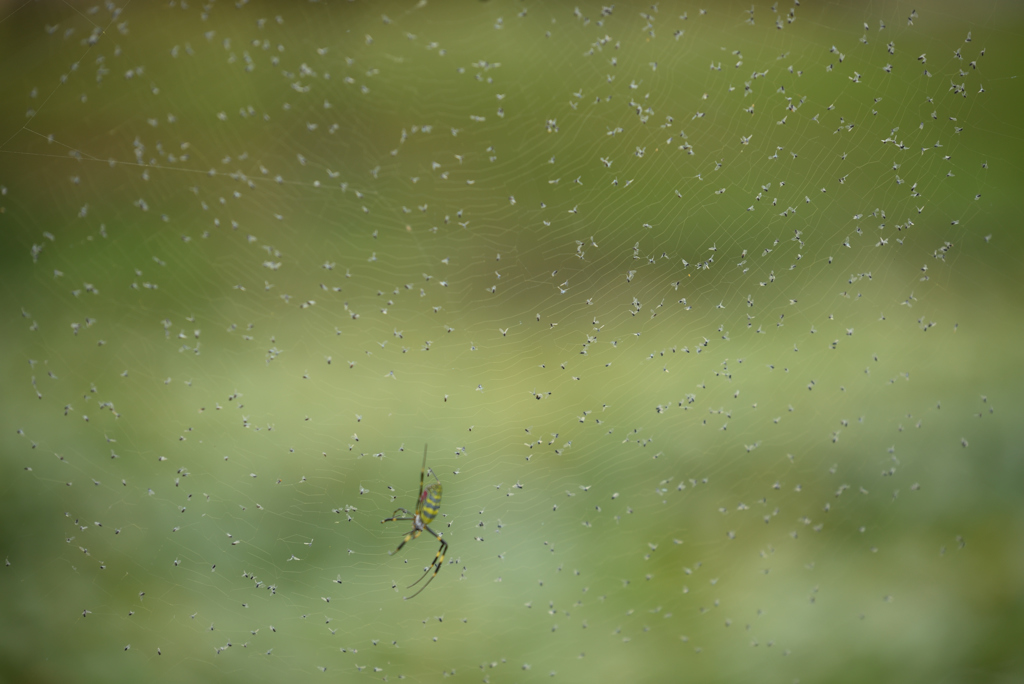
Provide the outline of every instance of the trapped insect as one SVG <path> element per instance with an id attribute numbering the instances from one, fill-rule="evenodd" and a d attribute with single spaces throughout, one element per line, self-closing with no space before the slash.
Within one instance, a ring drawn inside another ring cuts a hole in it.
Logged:
<path id="1" fill-rule="evenodd" d="M 404 538 L 393 553 L 398 553 L 407 542 L 418 537 L 425 530 L 437 538 L 440 542 L 440 547 L 431 563 L 420 578 L 406 588 L 411 588 L 424 579 L 433 567 L 434 572 L 424 585 L 414 595 L 403 598 L 410 599 L 421 593 L 437 574 L 441 568 L 448 546 L 442 535 L 430 529 L 428 525 L 437 515 L 440 507 L 442 495 L 442 485 L 439 480 L 424 488 L 425 465 L 427 453 L 427 447 L 425 444 L 423 462 L 421 468 L 420 488 L 414 513 L 410 513 L 407 509 L 401 507 L 396 509 L 390 518 L 381 521 L 384 523 L 394 521 L 413 521 L 413 529 Z M 398 512 L 402 512 L 411 517 L 394 517 Z M 437 479 L 432 470 L 432 475 Z"/>

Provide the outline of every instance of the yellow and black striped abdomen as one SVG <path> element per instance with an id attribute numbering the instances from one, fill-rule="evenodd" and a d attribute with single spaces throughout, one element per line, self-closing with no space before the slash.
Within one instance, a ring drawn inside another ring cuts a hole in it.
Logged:
<path id="1" fill-rule="evenodd" d="M 425 525 L 429 524 L 437 515 L 441 504 L 442 494 L 442 485 L 439 482 L 428 485 L 423 491 L 417 509 L 417 513 L 420 517 L 420 521 Z"/>

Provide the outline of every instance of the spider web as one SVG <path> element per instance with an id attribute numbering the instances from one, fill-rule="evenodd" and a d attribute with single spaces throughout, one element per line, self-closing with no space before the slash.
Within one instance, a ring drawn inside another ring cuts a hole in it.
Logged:
<path id="1" fill-rule="evenodd" d="M 1009 207 L 1021 137 L 1014 120 L 1017 12 L 1002 4 L 914 12 L 909 4 L 825 5 L 548 7 L 526 3 L 237 5 L 173 2 L 166 5 L 8 7 L 4 58 L 15 95 L 2 117 L 6 395 L 4 419 L 6 554 L 5 666 L 13 678 L 212 677 L 234 681 L 339 673 L 376 678 L 621 679 L 769 680 L 1020 668 L 1011 646 L 979 654 L 992 617 L 964 594 L 981 572 L 992 585 L 979 603 L 1022 591 L 989 513 L 1019 515 L 1020 462 L 1005 451 L 1020 430 L 991 407 L 1016 404 L 1018 308 Z M 438 546 L 425 535 L 390 557 L 407 524 L 379 525 L 398 506 L 413 509 L 422 445 L 446 495 L 434 527 L 451 545 L 437 580 L 413 601 L 401 601 Z M 1019 610 L 996 625 L 1019 630 Z"/>

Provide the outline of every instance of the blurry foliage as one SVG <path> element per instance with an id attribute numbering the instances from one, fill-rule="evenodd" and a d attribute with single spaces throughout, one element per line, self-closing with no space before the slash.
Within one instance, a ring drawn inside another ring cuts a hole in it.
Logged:
<path id="1" fill-rule="evenodd" d="M 12 681 L 275 681 L 340 673 L 346 678 L 613 681 L 986 681 L 1024 677 L 1024 578 L 1021 439 L 1022 323 L 1018 202 L 1021 171 L 1020 7 L 1013 3 L 820 5 L 579 5 L 517 3 L 184 3 L 1 5 L 0 203 L 2 430 L 0 677 Z M 412 602 L 401 600 L 437 549 L 429 535 L 388 556 L 408 529 L 378 524 L 399 505 L 413 510 L 422 444 L 445 492 L 436 528 L 451 545 L 437 580 Z"/>

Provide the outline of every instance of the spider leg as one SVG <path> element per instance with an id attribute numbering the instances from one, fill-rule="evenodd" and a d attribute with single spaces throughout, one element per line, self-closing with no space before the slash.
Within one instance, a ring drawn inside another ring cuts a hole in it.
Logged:
<path id="1" fill-rule="evenodd" d="M 405 509 L 400 507 L 395 510 L 390 518 L 381 521 L 383 522 L 381 523 L 393 521 L 408 520 L 414 520 L 410 517 L 402 518 L 393 517 L 399 512 L 403 512 L 407 515 L 412 515 L 409 511 Z"/>
<path id="2" fill-rule="evenodd" d="M 448 543 L 438 534 L 428 527 L 424 528 L 439 540 L 441 545 L 431 564 L 427 567 L 423 575 L 415 582 L 407 588 L 414 586 L 424 579 L 429 574 L 431 569 L 434 569 L 433 573 L 427 581 L 419 590 L 409 597 L 405 597 L 407 600 L 413 598 L 425 589 L 438 573 L 442 566 L 445 555 L 448 548 Z"/>
<path id="3" fill-rule="evenodd" d="M 393 553 L 397 553 L 409 541 L 416 538 L 420 535 L 422 531 L 417 529 L 415 529 L 404 536 L 403 542 L 401 542 Z"/>
<path id="4" fill-rule="evenodd" d="M 419 492 L 417 499 L 418 503 L 422 497 L 423 491 L 423 486 L 425 470 L 425 465 L 427 454 L 427 445 L 425 444 L 423 460 L 421 467 L 421 474 Z M 419 503 L 416 505 L 419 506 Z"/>
<path id="5" fill-rule="evenodd" d="M 384 523 L 394 521 L 413 521 L 415 518 L 401 517 L 394 517 L 385 519 L 380 522 Z"/>

